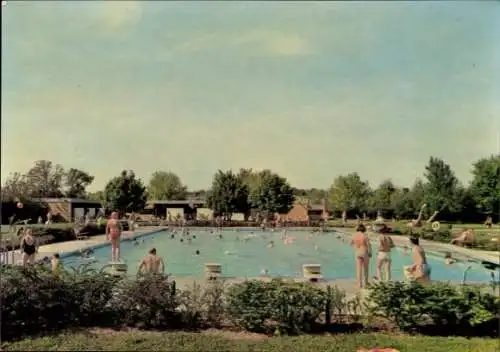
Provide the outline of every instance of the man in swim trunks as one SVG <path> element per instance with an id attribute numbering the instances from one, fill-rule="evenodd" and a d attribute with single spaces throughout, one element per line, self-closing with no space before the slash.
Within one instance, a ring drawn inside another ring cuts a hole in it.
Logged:
<path id="1" fill-rule="evenodd" d="M 107 223 L 106 229 L 106 233 L 108 238 L 111 242 L 112 248 L 112 261 L 115 262 L 119 260 L 120 256 L 120 239 L 122 232 L 122 226 L 118 218 L 118 212 L 113 212 L 110 217 Z"/>
<path id="2" fill-rule="evenodd" d="M 379 280 L 382 280 L 382 267 L 384 268 L 385 276 L 385 280 L 389 281 L 391 278 L 391 251 L 394 247 L 394 243 L 391 237 L 385 234 L 381 234 L 378 239 L 379 245 L 378 249 L 377 262 L 377 276 Z"/>
<path id="3" fill-rule="evenodd" d="M 162 258 L 156 254 L 156 249 L 152 248 L 145 257 L 141 260 L 139 264 L 138 273 L 146 274 L 159 273 L 164 273 L 165 267 L 164 262 Z"/>
<path id="4" fill-rule="evenodd" d="M 363 224 L 359 224 L 356 229 L 356 232 L 353 237 L 350 244 L 354 247 L 356 266 L 356 276 L 359 289 L 360 288 L 366 287 L 368 283 L 369 271 L 369 262 L 371 255 L 371 246 L 368 238 L 366 234 L 365 235 L 366 229 Z"/>
<path id="5" fill-rule="evenodd" d="M 410 237 L 410 241 L 413 246 L 412 250 L 412 254 L 414 263 L 409 270 L 411 276 L 417 281 L 422 283 L 430 280 L 431 269 L 426 260 L 426 255 L 424 250 L 419 244 L 419 237 Z"/>

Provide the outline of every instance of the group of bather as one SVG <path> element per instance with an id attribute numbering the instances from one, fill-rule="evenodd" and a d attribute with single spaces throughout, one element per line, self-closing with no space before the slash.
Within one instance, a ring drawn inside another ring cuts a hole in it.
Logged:
<path id="1" fill-rule="evenodd" d="M 366 227 L 359 223 L 349 245 L 353 247 L 356 266 L 356 280 L 360 288 L 367 287 L 369 275 L 369 266 L 372 255 L 372 249 L 369 238 L 366 234 Z M 413 264 L 406 269 L 406 275 L 418 281 L 423 282 L 430 280 L 431 269 L 428 264 L 425 252 L 419 244 L 419 239 L 415 237 L 410 237 Z M 391 251 L 395 246 L 391 237 L 386 234 L 380 234 L 378 238 L 378 248 L 376 270 L 376 279 L 391 280 Z M 113 212 L 108 220 L 106 228 L 106 234 L 111 243 L 111 256 L 112 262 L 118 262 L 120 258 L 120 245 L 123 229 L 118 217 L 118 212 Z M 34 263 L 37 250 L 36 240 L 32 233 L 31 229 L 27 228 L 24 232 L 21 242 L 22 258 L 23 265 Z M 151 248 L 148 253 L 139 263 L 139 272 L 143 273 L 152 272 L 164 272 L 165 265 L 162 258 L 156 254 L 156 248 Z M 197 236 L 190 233 L 188 228 L 184 228 L 179 231 L 169 229 L 168 234 L 173 240 L 179 233 L 181 242 L 185 241 L 189 244 Z M 281 232 L 281 239 L 285 245 L 295 244 L 296 237 L 288 235 L 286 229 Z M 55 254 L 50 260 L 54 271 L 60 270 L 61 266 L 59 255 Z M 473 234 L 467 229 L 456 241 L 468 241 Z M 222 239 L 222 233 L 220 229 L 212 230 L 207 229 L 215 238 Z M 257 235 L 252 232 L 243 237 L 242 241 L 246 242 Z M 444 259 L 448 265 L 454 262 L 449 253 Z M 81 253 L 83 258 L 89 258 L 91 253 L 87 250 Z M 276 243 L 272 240 L 268 242 L 267 247 L 272 248 Z M 408 247 L 405 247 L 402 254 L 406 254 Z M 310 239 L 314 234 L 310 233 L 306 239 Z M 134 239 L 134 245 L 139 245 L 138 241 Z M 197 250 L 194 255 L 199 255 L 201 251 Z M 340 235 L 336 237 L 343 239 Z"/>

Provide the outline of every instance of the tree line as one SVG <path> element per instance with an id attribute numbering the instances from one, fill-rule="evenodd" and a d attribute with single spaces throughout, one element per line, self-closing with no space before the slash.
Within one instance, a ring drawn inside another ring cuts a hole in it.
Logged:
<path id="1" fill-rule="evenodd" d="M 62 166 L 46 160 L 37 161 L 27 173 L 15 173 L 9 176 L 1 189 L 3 201 L 25 201 L 35 198 L 61 197 L 94 199 L 100 201 L 104 207 L 125 212 L 140 211 L 145 207 L 147 200 L 184 200 L 192 198 L 204 198 L 215 214 L 229 219 L 234 212 L 249 214 L 252 209 L 260 213 L 287 213 L 295 202 L 311 204 L 326 201 L 330 210 L 338 215 L 345 211 L 349 216 L 380 213 L 385 217 L 406 219 L 416 217 L 425 202 L 428 214 L 438 211 L 442 219 L 478 220 L 488 215 L 495 217 L 500 213 L 500 154 L 482 158 L 472 164 L 472 181 L 467 186 L 460 182 L 449 164 L 439 158 L 431 157 L 424 170 L 424 179 L 417 179 L 411 187 L 398 187 L 389 178 L 374 188 L 356 172 L 336 177 L 328 189 L 300 189 L 292 187 L 286 178 L 269 170 L 257 171 L 242 168 L 238 172 L 218 170 L 209 189 L 190 192 L 178 175 L 169 171 L 155 171 L 146 185 L 133 171 L 126 170 L 110 180 L 102 191 L 87 193 L 87 188 L 95 178 L 85 171 L 73 168 L 66 170 Z"/>

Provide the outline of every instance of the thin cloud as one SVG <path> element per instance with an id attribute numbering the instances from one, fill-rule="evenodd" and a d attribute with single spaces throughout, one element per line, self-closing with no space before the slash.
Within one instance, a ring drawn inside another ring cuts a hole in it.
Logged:
<path id="1" fill-rule="evenodd" d="M 137 25 L 142 20 L 143 9 L 140 1 L 116 1 L 118 2 L 108 1 L 100 6 L 100 13 L 101 23 L 105 32 L 109 34 L 120 32 L 124 29 Z"/>

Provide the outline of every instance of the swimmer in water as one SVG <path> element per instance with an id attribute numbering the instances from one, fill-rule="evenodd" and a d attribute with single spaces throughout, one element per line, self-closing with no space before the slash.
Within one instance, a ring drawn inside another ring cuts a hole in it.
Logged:
<path id="1" fill-rule="evenodd" d="M 193 235 L 192 238 L 195 239 L 196 239 L 196 235 Z"/>
<path id="2" fill-rule="evenodd" d="M 222 234 L 219 234 L 218 237 L 220 239 L 224 238 L 223 237 Z"/>
<path id="3" fill-rule="evenodd" d="M 274 246 L 274 241 L 270 241 L 267 246 L 269 248 L 273 248 Z"/>
<path id="4" fill-rule="evenodd" d="M 261 276 L 267 276 L 268 274 L 268 270 L 265 268 L 261 270 Z"/>
<path id="5" fill-rule="evenodd" d="M 181 243 L 184 242 L 184 239 L 181 238 L 180 241 Z"/>
<path id="6" fill-rule="evenodd" d="M 196 250 L 195 253 L 195 255 L 200 255 L 200 251 L 198 250 Z"/>
<path id="7" fill-rule="evenodd" d="M 55 274 L 59 274 L 61 271 L 63 267 L 61 262 L 60 259 L 60 255 L 57 253 L 56 253 L 52 256 L 51 263 L 51 268 L 53 273 Z"/>
<path id="8" fill-rule="evenodd" d="M 405 245 L 403 248 L 403 255 L 406 256 L 408 255 L 407 250 L 408 252 L 408 247 Z"/>
<path id="9" fill-rule="evenodd" d="M 173 235 L 172 233 L 170 236 L 170 239 L 174 239 L 175 237 L 174 233 Z"/>
<path id="10" fill-rule="evenodd" d="M 448 251 L 445 255 L 445 262 L 447 265 L 451 265 L 451 264 L 455 263 L 455 261 L 452 257 L 452 254 L 449 252 Z"/>
<path id="11" fill-rule="evenodd" d="M 136 240 L 134 240 L 133 243 L 134 246 L 138 246 L 139 244 L 140 243 Z"/>

